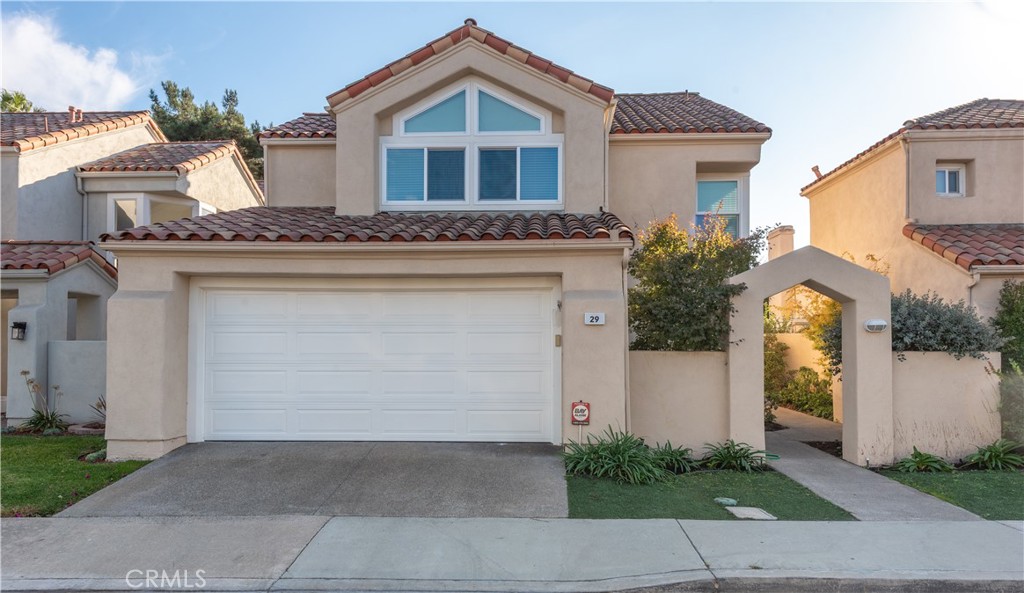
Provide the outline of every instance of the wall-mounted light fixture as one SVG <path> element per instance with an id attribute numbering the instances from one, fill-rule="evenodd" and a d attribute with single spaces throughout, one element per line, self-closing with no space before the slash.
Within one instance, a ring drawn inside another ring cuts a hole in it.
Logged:
<path id="1" fill-rule="evenodd" d="M 864 326 L 865 330 L 870 333 L 879 333 L 885 331 L 888 326 L 888 321 L 881 319 L 870 319 L 864 322 Z"/>
<path id="2" fill-rule="evenodd" d="M 12 340 L 24 340 L 27 328 L 27 322 L 12 322 L 10 336 Z"/>

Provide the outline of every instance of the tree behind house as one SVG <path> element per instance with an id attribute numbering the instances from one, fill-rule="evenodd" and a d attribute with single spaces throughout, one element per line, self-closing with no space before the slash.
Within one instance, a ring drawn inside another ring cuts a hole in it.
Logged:
<path id="1" fill-rule="evenodd" d="M 44 108 L 34 106 L 32 102 L 28 100 L 25 94 L 22 91 L 2 89 L 0 92 L 0 111 L 7 112 L 43 112 Z"/>
<path id="2" fill-rule="evenodd" d="M 166 81 L 161 84 L 166 100 L 165 104 L 154 90 L 150 91 L 152 116 L 170 141 L 235 140 L 252 174 L 258 179 L 263 179 L 263 152 L 256 135 L 264 129 L 257 120 L 247 126 L 243 114 L 238 111 L 238 96 L 236 90 L 226 89 L 221 102 L 222 110 L 209 100 L 197 105 L 193 92 L 187 87 L 179 87 L 174 81 Z"/>

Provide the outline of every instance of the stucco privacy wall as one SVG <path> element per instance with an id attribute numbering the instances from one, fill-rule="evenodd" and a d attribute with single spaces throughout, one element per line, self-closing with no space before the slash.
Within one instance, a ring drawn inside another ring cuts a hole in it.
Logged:
<path id="1" fill-rule="evenodd" d="M 380 122 L 447 85 L 475 75 L 513 95 L 562 115 L 563 128 L 554 131 L 564 134 L 563 163 L 563 195 L 565 212 L 594 213 L 604 204 L 607 131 L 605 117 L 608 104 L 474 41 L 463 43 L 340 104 L 337 108 L 337 137 L 345 140 L 336 145 L 336 169 L 337 208 L 338 214 L 367 215 L 380 211 Z"/>
<path id="2" fill-rule="evenodd" d="M 844 375 L 843 429 L 844 459 L 863 466 L 869 458 L 873 463 L 884 463 L 893 460 L 893 433 L 891 331 L 888 327 L 880 333 L 866 333 L 864 323 L 869 319 L 881 319 L 890 322 L 890 296 L 888 279 L 816 248 L 808 246 L 732 277 L 730 283 L 746 285 L 746 290 L 732 300 L 735 310 L 728 349 L 729 403 L 729 438 L 748 443 L 758 448 L 764 448 L 763 411 L 764 392 L 763 377 L 763 301 L 770 296 L 799 284 L 806 286 L 842 303 L 842 319 Z"/>
<path id="3" fill-rule="evenodd" d="M 48 378 L 51 386 L 60 385 L 63 396 L 58 403 L 60 412 L 67 415 L 66 420 L 72 423 L 87 423 L 97 420 L 97 414 L 90 408 L 106 391 L 106 341 L 86 341 L 51 341 L 48 345 Z"/>
<path id="4" fill-rule="evenodd" d="M 154 136 L 148 125 L 140 124 L 128 128 L 64 142 L 26 152 L 18 156 L 18 191 L 10 196 L 4 183 L 3 239 L 60 240 L 82 240 L 82 196 L 78 193 L 75 169 L 77 165 L 141 145 L 161 140 Z M 9 200 L 16 200 L 14 219 L 9 220 Z M 17 224 L 16 229 L 7 225 Z"/>
<path id="5" fill-rule="evenodd" d="M 265 178 L 267 205 L 276 207 L 289 206 L 337 206 L 336 181 L 336 163 L 335 144 L 333 140 L 320 140 L 312 142 L 301 140 L 274 140 L 264 139 L 265 163 Z"/>
<path id="6" fill-rule="evenodd" d="M 649 444 L 670 442 L 676 447 L 687 447 L 699 452 L 706 443 L 717 443 L 729 439 L 728 386 L 726 352 L 672 352 L 630 351 L 629 356 L 630 412 L 630 431 L 646 440 Z"/>
<path id="7" fill-rule="evenodd" d="M 613 212 L 626 224 L 635 230 L 645 230 L 652 221 L 665 218 L 674 213 L 678 216 L 681 228 L 688 228 L 695 218 L 697 202 L 696 191 L 699 173 L 734 173 L 737 177 L 747 175 L 760 158 L 760 146 L 768 134 L 736 134 L 731 137 L 710 138 L 703 134 L 656 134 L 649 138 L 637 139 L 630 135 L 613 135 L 609 138 L 608 183 L 609 210 Z"/>
<path id="8" fill-rule="evenodd" d="M 986 353 L 987 360 L 968 358 L 957 360 L 945 353 L 931 352 L 907 352 L 902 362 L 893 354 L 893 403 L 895 438 L 895 458 L 901 458 L 910 455 L 915 445 L 919 450 L 939 455 L 949 460 L 958 460 L 975 451 L 977 447 L 990 444 L 1000 437 L 1001 427 L 999 410 L 999 381 L 995 371 L 999 371 L 999 353 Z"/>
<path id="9" fill-rule="evenodd" d="M 415 248 L 392 245 L 377 246 L 271 245 L 262 250 L 244 245 L 190 246 L 105 243 L 101 246 L 117 253 L 121 281 L 117 292 L 108 303 L 108 455 L 112 458 L 155 458 L 185 443 L 187 432 L 187 406 L 189 387 L 190 277 L 260 278 L 269 286 L 286 288 L 300 278 L 332 279 L 400 278 L 433 280 L 442 288 L 449 279 L 554 278 L 561 280 L 561 391 L 564 438 L 576 437 L 565 410 L 571 401 L 583 398 L 593 403 L 594 432 L 609 424 L 626 426 L 626 331 L 623 264 L 628 242 L 554 246 L 538 240 L 539 245 L 460 245 L 441 247 L 417 243 Z M 583 326 L 583 314 L 588 311 L 605 311 L 606 326 Z"/>

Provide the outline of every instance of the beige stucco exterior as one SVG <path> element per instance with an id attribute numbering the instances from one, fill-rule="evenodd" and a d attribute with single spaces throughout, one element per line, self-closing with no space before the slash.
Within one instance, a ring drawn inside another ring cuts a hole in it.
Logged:
<path id="1" fill-rule="evenodd" d="M 677 215 L 681 229 L 694 222 L 697 208 L 697 181 L 701 179 L 719 179 L 732 178 L 740 180 L 741 203 L 749 200 L 749 171 L 759 162 L 761 145 L 770 135 L 766 134 L 686 134 L 612 135 L 609 139 L 608 174 L 609 186 L 608 195 L 609 209 L 634 230 L 643 231 L 652 221 L 663 219 L 672 214 Z M 749 224 L 749 204 L 743 203 L 741 216 Z"/>
<path id="2" fill-rule="evenodd" d="M 334 140 L 324 140 L 310 141 L 303 139 L 276 140 L 264 140 L 265 168 L 265 186 L 267 205 L 276 207 L 285 206 L 336 206 L 336 153 Z"/>
<path id="3" fill-rule="evenodd" d="M 897 459 L 910 455 L 915 446 L 921 451 L 939 455 L 951 461 L 960 460 L 980 447 L 990 444 L 1000 438 L 999 380 L 995 372 L 999 370 L 999 353 L 986 353 L 987 360 L 968 358 L 957 360 L 945 353 L 906 352 L 902 361 L 893 355 L 893 399 L 895 454 Z"/>
<path id="4" fill-rule="evenodd" d="M 869 254 L 878 257 L 888 269 L 893 291 L 934 292 L 948 301 L 964 301 L 976 307 L 983 320 L 995 313 L 997 288 L 991 288 L 1006 279 L 1024 279 L 1024 270 L 1009 266 L 977 274 L 953 263 L 901 234 L 906 223 L 935 224 L 1024 223 L 1024 129 L 988 130 L 913 130 L 895 138 L 802 192 L 809 199 L 811 244 L 834 254 L 851 256 L 863 266 Z M 966 190 L 964 197 L 942 197 L 935 194 L 935 168 L 950 162 L 965 166 Z M 994 272 L 1000 279 L 992 283 L 986 276 Z"/>
<path id="5" fill-rule="evenodd" d="M 285 286 L 299 278 L 338 279 L 404 278 L 436 283 L 476 281 L 484 287 L 489 278 L 557 278 L 561 298 L 560 333 L 561 401 L 564 410 L 572 400 L 585 398 L 593 404 L 594 423 L 589 430 L 598 432 L 606 425 L 626 426 L 626 330 L 623 261 L 629 242 L 607 240 L 565 245 L 472 245 L 404 247 L 400 245 L 368 246 L 299 245 L 229 246 L 105 243 L 118 257 L 121 279 L 118 291 L 109 302 L 108 401 L 108 455 L 113 458 L 152 458 L 185 443 L 187 434 L 190 363 L 190 279 L 224 276 L 253 279 L 269 286 Z M 584 311 L 605 311 L 606 326 L 584 326 Z M 566 412 L 562 438 L 576 437 Z"/>
<path id="6" fill-rule="evenodd" d="M 162 140 L 148 124 L 138 124 L 131 127 L 59 143 L 21 153 L 3 152 L 2 238 L 6 240 L 82 240 L 83 197 L 78 190 L 75 170 L 76 166 L 137 146 Z M 18 174 L 12 176 L 13 181 L 7 177 L 15 166 Z"/>
<path id="7" fill-rule="evenodd" d="M 699 457 L 705 444 L 723 442 L 729 438 L 728 387 L 727 359 L 725 352 L 666 352 L 632 351 L 629 353 L 630 417 L 629 430 L 650 444 L 671 442 L 672 446 L 692 448 Z"/>
<path id="8" fill-rule="evenodd" d="M 390 132 L 390 121 L 394 114 L 450 84 L 475 76 L 511 96 L 547 109 L 555 115 L 554 132 L 564 134 L 562 184 L 564 211 L 579 213 L 596 213 L 605 203 L 605 182 L 604 167 L 607 145 L 607 116 L 608 104 L 478 43 L 462 43 L 415 68 L 411 68 L 335 108 L 338 138 L 344 140 L 336 145 L 336 205 L 339 214 L 368 215 L 380 211 L 381 195 L 380 143 L 384 132 Z"/>

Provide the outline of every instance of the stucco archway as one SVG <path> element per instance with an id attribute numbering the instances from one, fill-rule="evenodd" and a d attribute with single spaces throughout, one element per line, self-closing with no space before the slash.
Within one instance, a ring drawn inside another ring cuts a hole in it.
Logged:
<path id="1" fill-rule="evenodd" d="M 882 319 L 890 323 L 890 284 L 887 278 L 809 245 L 731 278 L 729 283 L 746 285 L 746 290 L 732 300 L 735 308 L 728 351 L 729 407 L 729 437 L 764 449 L 763 404 L 763 300 L 795 285 L 803 285 L 842 303 L 843 355 L 843 458 L 859 465 L 889 463 L 893 460 L 894 425 L 893 420 L 891 326 L 878 333 L 867 333 L 863 323 L 870 319 Z"/>

